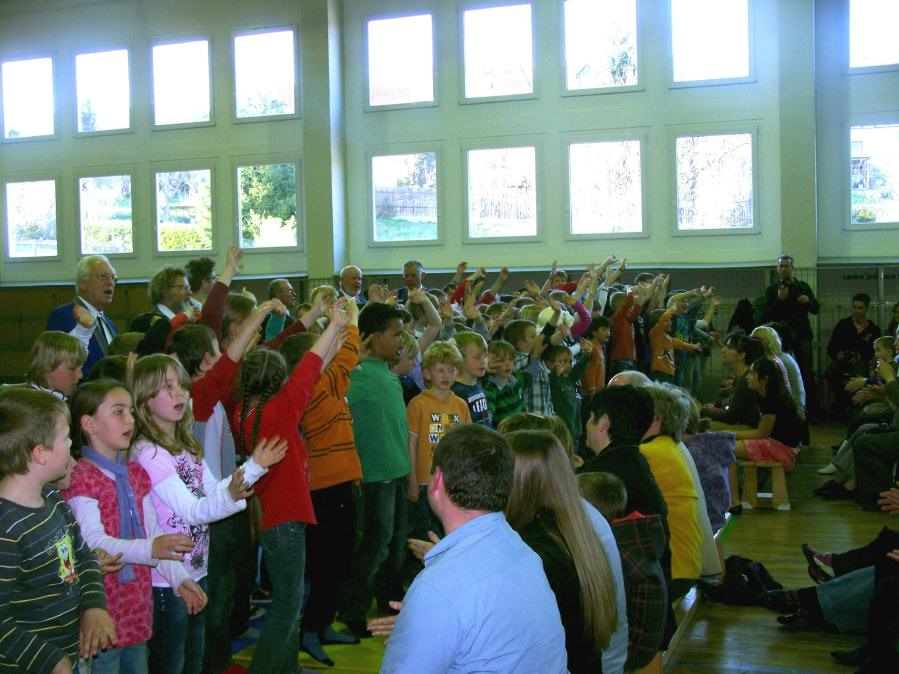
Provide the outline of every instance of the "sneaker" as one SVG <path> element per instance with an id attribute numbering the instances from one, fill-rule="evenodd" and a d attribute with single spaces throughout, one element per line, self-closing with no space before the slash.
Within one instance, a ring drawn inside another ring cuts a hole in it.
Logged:
<path id="1" fill-rule="evenodd" d="M 835 572 L 833 566 L 832 553 L 823 553 L 818 551 L 806 544 L 802 544 L 801 549 L 809 565 L 808 571 L 810 576 L 816 583 L 827 582 L 835 577 Z"/>
<path id="2" fill-rule="evenodd" d="M 837 467 L 834 464 L 830 463 L 825 466 L 819 469 L 818 469 L 817 473 L 823 475 L 832 475 L 837 473 L 838 471 Z"/>

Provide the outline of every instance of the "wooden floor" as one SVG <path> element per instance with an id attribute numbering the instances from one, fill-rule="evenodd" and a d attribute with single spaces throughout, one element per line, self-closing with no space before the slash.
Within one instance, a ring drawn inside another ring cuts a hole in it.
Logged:
<path id="1" fill-rule="evenodd" d="M 788 587 L 811 586 L 800 544 L 806 542 L 819 549 L 840 551 L 868 543 L 883 526 L 898 524 L 885 514 L 864 512 L 855 503 L 826 501 L 811 495 L 812 490 L 828 478 L 815 473 L 831 456 L 830 446 L 841 439 L 843 429 L 839 427 L 812 427 L 812 448 L 803 450 L 796 468 L 788 477 L 788 487 L 793 509 L 787 512 L 764 510 L 744 511 L 728 528 L 724 545 L 725 555 L 738 554 L 764 563 L 776 580 Z M 852 668 L 838 666 L 828 654 L 832 649 L 853 647 L 861 641 L 859 637 L 786 630 L 776 622 L 776 614 L 763 608 L 726 606 L 703 600 L 700 604 L 691 628 L 669 658 L 665 673 L 853 672 Z"/>

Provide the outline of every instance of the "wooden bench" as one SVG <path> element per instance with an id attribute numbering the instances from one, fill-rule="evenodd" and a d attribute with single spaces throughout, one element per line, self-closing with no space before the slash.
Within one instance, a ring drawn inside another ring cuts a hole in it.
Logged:
<path id="1" fill-rule="evenodd" d="M 736 466 L 732 466 L 731 475 L 732 502 L 741 504 L 744 509 L 751 509 L 761 507 L 767 507 L 783 511 L 791 510 L 791 506 L 787 489 L 784 466 L 778 462 L 762 462 L 740 461 L 739 466 L 743 467 L 744 473 L 742 491 L 736 476 Z M 771 470 L 772 492 L 758 492 L 758 472 L 759 468 Z"/>

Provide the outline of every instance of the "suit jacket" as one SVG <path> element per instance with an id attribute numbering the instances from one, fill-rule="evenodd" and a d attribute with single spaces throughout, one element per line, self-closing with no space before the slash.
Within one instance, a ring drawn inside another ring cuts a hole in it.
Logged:
<path id="1" fill-rule="evenodd" d="M 75 302 L 82 304 L 77 298 L 72 302 L 62 305 L 52 310 L 48 317 L 46 329 L 60 331 L 68 333 L 75 327 L 75 320 L 72 313 Z M 82 369 L 85 376 L 96 361 L 105 356 L 108 349 L 108 343 L 98 325 L 88 344 L 88 357 Z M 100 318 L 104 323 L 109 333 L 113 336 L 117 336 L 117 330 L 113 322 L 104 314 Z"/>

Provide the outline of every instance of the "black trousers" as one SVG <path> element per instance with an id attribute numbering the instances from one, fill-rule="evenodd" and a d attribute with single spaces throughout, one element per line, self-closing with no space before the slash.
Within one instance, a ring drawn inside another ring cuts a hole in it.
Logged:
<path id="1" fill-rule="evenodd" d="M 893 470 L 899 456 L 899 431 L 887 427 L 884 431 L 875 430 L 854 441 L 853 447 L 857 486 L 856 488 L 857 500 L 862 503 L 876 503 L 880 493 L 888 490 L 894 485 Z"/>

